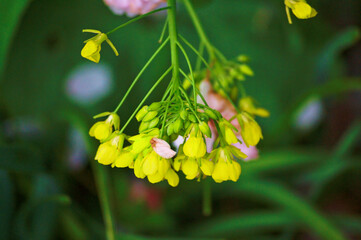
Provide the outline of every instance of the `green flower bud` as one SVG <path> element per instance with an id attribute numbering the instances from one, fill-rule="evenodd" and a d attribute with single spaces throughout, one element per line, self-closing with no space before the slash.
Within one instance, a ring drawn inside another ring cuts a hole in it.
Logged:
<path id="1" fill-rule="evenodd" d="M 170 136 L 172 135 L 174 131 L 174 127 L 173 123 L 172 123 L 168 125 L 167 130 L 167 135 Z"/>
<path id="2" fill-rule="evenodd" d="M 200 115 L 200 120 L 205 121 L 203 122 L 208 122 L 209 120 L 209 118 L 207 114 L 203 113 Z"/>
<path id="3" fill-rule="evenodd" d="M 197 118 L 192 114 L 188 116 L 188 118 L 191 122 L 196 123 L 197 122 Z"/>
<path id="4" fill-rule="evenodd" d="M 147 113 L 142 120 L 143 121 L 145 122 L 150 121 L 156 117 L 158 113 L 157 111 L 151 111 Z"/>
<path id="5" fill-rule="evenodd" d="M 180 114 L 180 116 L 183 120 L 187 120 L 187 118 L 188 114 L 186 110 L 182 110 Z"/>
<path id="6" fill-rule="evenodd" d="M 214 120 L 217 120 L 218 118 L 215 112 L 215 111 L 208 109 L 205 111 L 205 114 L 209 117 Z"/>
<path id="7" fill-rule="evenodd" d="M 191 122 L 189 121 L 185 121 L 184 124 L 184 129 L 188 129 L 189 125 L 190 127 Z"/>
<path id="8" fill-rule="evenodd" d="M 149 125 L 149 122 L 143 122 L 145 121 L 141 122 L 140 126 L 139 127 L 139 133 L 140 133 L 148 129 Z"/>
<path id="9" fill-rule="evenodd" d="M 136 117 L 137 121 L 141 121 L 145 116 L 148 112 L 148 106 L 143 106 L 138 112 L 136 115 Z"/>
<path id="10" fill-rule="evenodd" d="M 207 123 L 206 122 L 202 122 L 198 125 L 199 127 L 199 128 L 204 135 L 210 138 L 212 137 L 212 134 L 210 129 Z"/>
<path id="11" fill-rule="evenodd" d="M 179 118 L 174 122 L 173 127 L 173 133 L 179 133 L 179 132 L 183 126 L 183 122 L 181 118 Z"/>
<path id="12" fill-rule="evenodd" d="M 159 122 L 159 117 L 154 118 L 153 120 L 149 121 L 149 124 L 148 129 L 150 129 L 156 127 Z"/>
<path id="13" fill-rule="evenodd" d="M 160 102 L 156 102 L 152 103 L 149 107 L 150 112 L 151 111 L 158 110 L 162 105 L 162 103 Z"/>

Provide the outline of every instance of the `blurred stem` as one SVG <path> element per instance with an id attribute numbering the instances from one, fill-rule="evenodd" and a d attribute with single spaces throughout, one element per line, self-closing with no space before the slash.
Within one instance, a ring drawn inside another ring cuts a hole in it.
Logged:
<path id="1" fill-rule="evenodd" d="M 170 67 L 169 69 L 165 71 L 161 77 L 160 77 L 142 100 L 131 116 L 129 118 L 122 128 L 119 132 L 119 133 L 123 133 L 123 132 L 130 122 L 134 117 L 139 110 L 147 99 L 151 94 L 154 90 L 160 83 L 168 74 L 172 69 L 174 67 Z"/>
<path id="2" fill-rule="evenodd" d="M 214 49 L 208 38 L 205 33 L 198 17 L 190 1 L 191 0 L 183 0 L 183 2 L 188 12 L 196 30 L 201 40 L 204 44 L 207 49 L 209 55 L 211 60 L 215 59 L 214 58 Z"/>
<path id="3" fill-rule="evenodd" d="M 114 240 L 115 238 L 114 226 L 113 222 L 113 218 L 111 210 L 109 193 L 110 183 L 108 175 L 106 169 L 95 161 L 91 161 L 91 166 L 95 177 L 96 185 L 98 193 L 104 221 L 105 223 L 106 235 L 106 239 L 109 240 Z"/>
<path id="4" fill-rule="evenodd" d="M 163 7 L 165 8 L 160 8 L 147 13 L 134 18 L 125 23 L 120 25 L 112 30 L 106 33 L 108 35 L 130 24 L 131 23 L 132 23 L 145 17 L 154 13 L 168 9 L 170 8 L 168 7 Z"/>
<path id="5" fill-rule="evenodd" d="M 128 89 L 121 101 L 118 105 L 114 111 L 116 113 L 122 105 L 126 99 L 130 92 L 133 88 L 134 86 L 140 78 L 144 72 L 150 64 L 159 53 L 165 46 L 168 43 L 169 39 L 168 37 L 164 42 L 156 51 L 150 58 L 148 61 L 141 70 L 136 77 L 129 88 Z"/>
<path id="6" fill-rule="evenodd" d="M 176 13 L 176 0 L 167 0 L 168 6 L 169 6 L 168 13 L 168 24 L 170 41 L 171 53 L 171 59 L 173 68 L 173 72 L 172 81 L 174 82 L 173 86 L 173 90 L 178 92 L 178 88 L 180 84 L 179 81 L 179 61 L 178 56 L 177 41 L 178 43 L 177 36 Z"/>
<path id="7" fill-rule="evenodd" d="M 212 200 L 211 185 L 211 181 L 210 183 L 209 179 L 205 179 L 204 183 L 203 184 L 203 215 L 206 216 L 210 216 L 212 212 Z"/>

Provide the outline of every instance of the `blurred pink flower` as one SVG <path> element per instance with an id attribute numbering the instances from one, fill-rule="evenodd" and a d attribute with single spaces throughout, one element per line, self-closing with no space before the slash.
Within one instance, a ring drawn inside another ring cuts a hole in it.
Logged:
<path id="1" fill-rule="evenodd" d="M 224 118 L 228 120 L 237 114 L 237 112 L 233 105 L 225 98 L 219 94 L 212 90 L 211 83 L 207 80 L 203 80 L 200 84 L 200 90 L 206 101 L 210 107 L 220 112 Z M 238 148 L 244 153 L 248 156 L 245 160 L 252 160 L 258 158 L 258 149 L 253 146 L 247 147 L 243 142 L 241 135 L 238 132 L 237 137 L 242 143 L 237 143 L 232 145 Z M 206 138 L 207 152 L 210 152 L 213 148 L 213 144 L 216 138 L 216 130 L 214 124 L 210 122 L 210 126 L 212 133 L 212 138 Z M 236 118 L 231 121 L 232 125 L 236 127 L 240 132 L 241 128 Z M 199 99 L 197 100 L 200 102 L 202 101 Z"/>
<path id="2" fill-rule="evenodd" d="M 164 5 L 166 1 L 164 0 L 104 0 L 105 4 L 116 14 L 121 15 L 125 13 L 130 17 L 132 17 L 136 15 L 140 15 L 144 14 Z"/>
<path id="3" fill-rule="evenodd" d="M 161 192 L 154 188 L 148 186 L 142 181 L 136 180 L 131 183 L 131 186 L 129 196 L 131 201 L 140 202 L 145 202 L 147 206 L 149 209 L 154 211 L 159 209 L 162 205 L 162 199 Z"/>

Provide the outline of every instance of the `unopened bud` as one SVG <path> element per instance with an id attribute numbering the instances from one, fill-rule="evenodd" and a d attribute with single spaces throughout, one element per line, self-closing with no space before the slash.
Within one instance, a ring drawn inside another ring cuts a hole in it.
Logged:
<path id="1" fill-rule="evenodd" d="M 148 112 L 148 106 L 143 106 L 138 112 L 136 115 L 137 122 L 138 121 L 142 121 L 142 120 Z"/>

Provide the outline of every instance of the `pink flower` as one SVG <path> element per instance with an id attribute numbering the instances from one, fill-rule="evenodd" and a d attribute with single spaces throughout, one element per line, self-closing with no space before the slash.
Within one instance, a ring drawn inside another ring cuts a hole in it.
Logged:
<path id="1" fill-rule="evenodd" d="M 153 149 L 158 155 L 166 159 L 167 159 L 171 158 L 175 156 L 176 152 L 172 150 L 169 144 L 165 141 L 161 139 L 156 138 L 152 138 L 150 142 Z"/>
<path id="2" fill-rule="evenodd" d="M 121 15 L 125 13 L 130 17 L 132 17 L 136 15 L 140 15 L 144 14 L 164 5 L 166 1 L 164 0 L 104 0 L 105 4 L 116 14 Z"/>
<path id="3" fill-rule="evenodd" d="M 219 94 L 213 91 L 211 84 L 208 80 L 203 80 L 200 85 L 200 90 L 206 101 L 210 107 L 220 112 L 224 118 L 228 120 L 237 114 L 237 112 L 233 105 L 225 98 Z M 248 156 L 245 160 L 250 160 L 258 158 L 258 149 L 253 146 L 248 147 L 242 142 L 244 142 L 240 134 L 238 132 L 237 137 L 242 143 L 237 143 L 232 145 L 238 148 L 244 153 Z M 210 123 L 209 125 L 212 132 L 212 138 L 206 138 L 207 152 L 209 152 L 213 149 L 213 145 L 216 138 L 217 138 L 216 134 L 216 130 L 214 124 Z M 241 128 L 236 118 L 231 121 L 232 125 L 236 127 L 239 132 Z M 202 101 L 198 98 L 199 102 Z"/>

